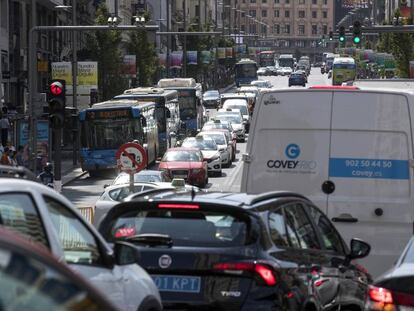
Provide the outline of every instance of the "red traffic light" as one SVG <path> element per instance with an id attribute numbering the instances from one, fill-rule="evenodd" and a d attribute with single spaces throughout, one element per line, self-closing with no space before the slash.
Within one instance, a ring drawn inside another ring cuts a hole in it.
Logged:
<path id="1" fill-rule="evenodd" d="M 63 87 L 62 83 L 58 82 L 53 82 L 50 86 L 50 90 L 51 94 L 55 95 L 56 96 L 57 96 L 63 93 Z"/>

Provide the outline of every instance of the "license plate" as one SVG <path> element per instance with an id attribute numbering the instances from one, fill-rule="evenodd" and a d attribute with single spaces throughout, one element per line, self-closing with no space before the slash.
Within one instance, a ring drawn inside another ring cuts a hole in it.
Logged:
<path id="1" fill-rule="evenodd" d="M 154 282 L 158 288 L 160 292 L 172 292 L 195 293 L 199 293 L 201 285 L 201 277 L 185 276 L 172 276 L 156 275 L 152 275 Z"/>
<path id="2" fill-rule="evenodd" d="M 176 174 L 175 173 L 174 178 L 187 178 L 187 175 Z"/>

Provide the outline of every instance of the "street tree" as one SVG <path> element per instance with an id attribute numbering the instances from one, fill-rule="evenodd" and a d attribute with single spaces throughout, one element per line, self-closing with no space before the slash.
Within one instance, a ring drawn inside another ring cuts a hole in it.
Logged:
<path id="1" fill-rule="evenodd" d="M 121 73 L 122 67 L 121 51 L 120 46 L 122 40 L 120 31 L 114 30 L 112 31 L 97 31 L 91 35 L 87 43 L 87 49 L 89 52 L 90 58 L 98 62 L 98 86 L 101 100 L 107 100 L 123 92 L 127 87 L 127 80 L 123 78 Z M 95 23 L 98 25 L 106 25 L 108 18 L 110 15 L 106 6 L 103 2 L 97 9 Z"/>

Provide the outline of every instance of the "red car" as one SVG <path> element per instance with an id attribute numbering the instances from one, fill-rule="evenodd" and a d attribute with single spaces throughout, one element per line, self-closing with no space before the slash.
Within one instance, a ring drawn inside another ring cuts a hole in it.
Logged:
<path id="1" fill-rule="evenodd" d="M 203 160 L 203 156 L 200 150 L 193 148 L 169 148 L 161 160 L 159 167 L 159 170 L 164 171 L 166 175 L 172 179 L 175 178 L 183 178 L 187 183 L 204 188 L 208 182 L 208 175 L 207 162 Z"/>

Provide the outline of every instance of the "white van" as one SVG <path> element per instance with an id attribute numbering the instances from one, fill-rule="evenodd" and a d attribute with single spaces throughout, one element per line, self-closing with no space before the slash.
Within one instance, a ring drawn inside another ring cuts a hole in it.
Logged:
<path id="1" fill-rule="evenodd" d="M 370 256 L 362 262 L 373 276 L 377 276 L 392 265 L 413 233 L 414 226 L 413 217 L 414 212 L 413 187 L 413 140 L 414 92 L 398 90 L 360 89 L 356 87 L 332 87 L 323 86 L 300 90 L 290 90 L 264 91 L 260 97 L 252 122 L 246 153 L 243 157 L 244 162 L 241 191 L 252 193 L 259 193 L 274 190 L 292 190 L 310 197 L 333 221 L 344 238 L 358 237 L 371 244 L 372 248 Z"/>

